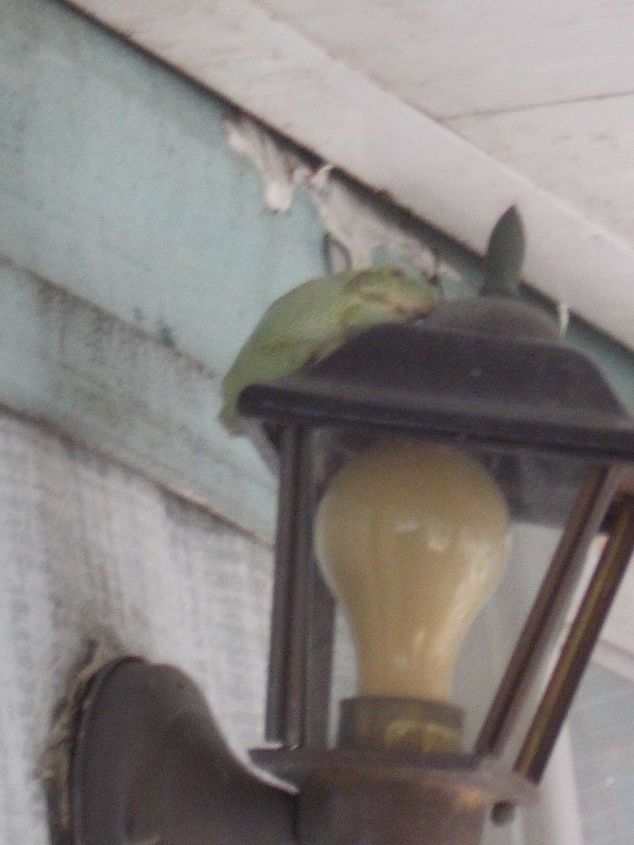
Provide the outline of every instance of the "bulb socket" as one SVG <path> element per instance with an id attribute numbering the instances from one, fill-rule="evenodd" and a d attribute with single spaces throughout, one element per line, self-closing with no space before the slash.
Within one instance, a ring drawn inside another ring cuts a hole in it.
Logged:
<path id="1" fill-rule="evenodd" d="M 340 705 L 338 748 L 369 749 L 385 751 L 414 751 L 430 754 L 440 753 L 447 754 L 461 753 L 464 715 L 461 709 L 447 703 L 402 697 L 361 696 L 343 700 Z"/>

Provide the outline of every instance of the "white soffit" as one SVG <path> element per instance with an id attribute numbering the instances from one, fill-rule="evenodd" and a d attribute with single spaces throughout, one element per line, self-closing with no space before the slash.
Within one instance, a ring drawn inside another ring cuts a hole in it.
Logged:
<path id="1" fill-rule="evenodd" d="M 634 206 L 630 208 L 628 184 L 634 173 L 623 168 L 624 154 L 605 150 L 616 143 L 606 122 L 620 122 L 621 140 L 634 130 L 634 4 L 604 0 L 522 3 L 491 0 L 476 4 L 459 1 L 372 0 L 344 3 L 333 0 L 72 0 L 72 4 L 371 187 L 378 190 L 481 254 L 494 221 L 512 203 L 520 208 L 528 233 L 525 281 L 634 349 Z M 588 133 L 606 173 L 588 165 L 592 147 Z"/>

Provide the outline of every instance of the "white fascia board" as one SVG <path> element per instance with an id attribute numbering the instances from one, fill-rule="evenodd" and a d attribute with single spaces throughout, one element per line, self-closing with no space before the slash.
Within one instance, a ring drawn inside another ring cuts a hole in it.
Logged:
<path id="1" fill-rule="evenodd" d="M 200 83 L 217 92 L 266 123 L 370 187 L 386 193 L 391 199 L 481 255 L 494 221 L 511 203 L 519 206 L 529 237 L 524 280 L 626 345 L 634 349 L 634 249 L 519 174 L 508 168 L 378 85 L 249 0 L 69 0 L 74 5 Z"/>

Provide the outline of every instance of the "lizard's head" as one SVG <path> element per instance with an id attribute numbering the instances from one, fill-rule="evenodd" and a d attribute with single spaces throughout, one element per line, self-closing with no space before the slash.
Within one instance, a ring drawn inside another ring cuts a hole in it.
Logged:
<path id="1" fill-rule="evenodd" d="M 347 284 L 346 291 L 351 307 L 358 309 L 360 323 L 369 325 L 382 322 L 406 322 L 428 315 L 438 301 L 437 289 L 427 282 L 407 276 L 402 269 L 391 267 L 385 267 L 368 271 L 359 271 Z"/>

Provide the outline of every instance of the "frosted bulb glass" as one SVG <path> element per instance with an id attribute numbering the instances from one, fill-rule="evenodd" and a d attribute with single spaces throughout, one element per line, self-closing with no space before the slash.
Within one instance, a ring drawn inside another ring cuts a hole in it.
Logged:
<path id="1" fill-rule="evenodd" d="M 475 458 L 453 447 L 421 441 L 392 440 L 355 455 L 332 478 L 317 510 L 315 530 L 316 554 L 329 585 L 345 608 L 356 644 L 361 695 L 400 696 L 446 701 L 450 698 L 454 665 L 459 647 L 471 623 L 501 577 L 507 556 L 510 536 L 508 506 L 496 481 Z"/>

